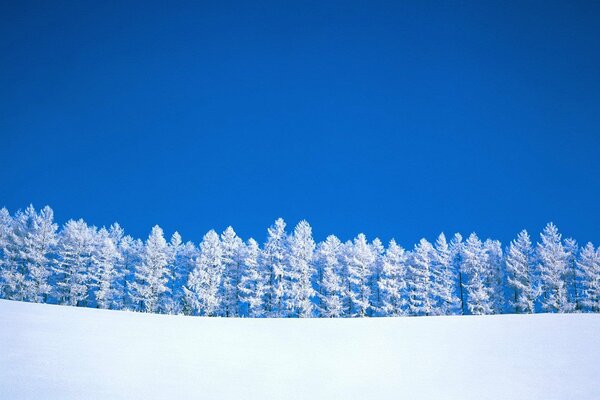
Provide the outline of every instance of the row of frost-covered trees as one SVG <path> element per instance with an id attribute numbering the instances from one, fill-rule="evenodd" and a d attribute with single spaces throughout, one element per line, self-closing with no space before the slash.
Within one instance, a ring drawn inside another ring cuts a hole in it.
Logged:
<path id="1" fill-rule="evenodd" d="M 302 221 L 289 233 L 282 218 L 267 230 L 267 240 L 261 245 L 253 239 L 241 240 L 230 226 L 221 235 L 211 229 L 198 245 L 183 241 L 177 232 L 167 241 L 161 228 L 155 225 L 146 241 L 127 236 L 118 224 L 99 229 L 80 220 L 70 220 L 59 229 L 48 206 L 38 211 L 31 206 L 12 215 L 5 208 L 0 210 L 0 297 L 14 300 L 54 303 L 76 306 L 135 310 L 144 312 L 233 317 L 344 317 L 558 312 L 600 312 L 600 250 L 589 243 L 581 247 L 572 239 L 563 240 L 554 224 L 547 224 L 536 244 L 524 230 L 505 248 L 496 240 L 482 240 L 473 233 L 465 239 L 458 233 L 448 239 L 443 233 L 432 243 L 422 238 L 412 249 L 405 249 L 393 240 L 385 246 L 378 238 L 370 241 L 361 233 L 352 241 L 342 242 L 334 236 L 315 244 L 309 223 Z"/>

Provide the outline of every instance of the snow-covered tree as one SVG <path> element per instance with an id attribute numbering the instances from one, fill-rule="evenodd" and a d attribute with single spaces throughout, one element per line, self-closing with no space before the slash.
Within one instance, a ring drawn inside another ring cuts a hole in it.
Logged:
<path id="1" fill-rule="evenodd" d="M 510 302 L 516 313 L 535 313 L 535 294 L 533 282 L 533 250 L 531 241 L 529 235 L 525 229 L 518 234 L 516 239 L 511 242 L 506 254 L 505 261 L 507 276 L 507 283 L 509 287 L 513 292 L 513 300 Z"/>
<path id="2" fill-rule="evenodd" d="M 178 232 L 174 232 L 169 243 L 170 255 L 170 263 L 169 267 L 170 273 L 170 280 L 169 285 L 171 294 L 167 312 L 171 314 L 178 314 L 183 310 L 184 304 L 184 292 L 183 288 L 191 271 L 194 267 L 196 258 L 198 255 L 198 250 L 192 242 L 187 242 L 183 243 L 182 239 Z"/>
<path id="3" fill-rule="evenodd" d="M 456 273 L 458 277 L 458 294 L 460 314 L 466 314 L 467 312 L 466 295 L 464 287 L 466 283 L 466 278 L 463 266 L 463 248 L 464 246 L 463 239 L 460 233 L 455 233 L 449 244 L 449 248 L 451 256 L 451 262 L 452 268 Z"/>
<path id="4" fill-rule="evenodd" d="M 400 246 L 392 238 L 383 257 L 378 282 L 378 287 L 380 295 L 380 301 L 379 314 L 383 316 L 400 316 L 405 314 L 405 310 L 406 302 L 403 295 L 406 288 L 407 252 Z"/>
<path id="5" fill-rule="evenodd" d="M 69 220 L 64 226 L 60 233 L 58 241 L 57 252 L 58 258 L 54 269 L 56 284 L 56 296 L 60 304 L 75 306 L 86 306 L 94 272 L 92 268 L 92 264 L 95 250 L 95 239 L 96 231 L 94 227 L 90 227 L 81 219 L 78 220 Z"/>
<path id="6" fill-rule="evenodd" d="M 308 223 L 303 220 L 298 223 L 293 233 L 289 239 L 289 274 L 290 280 L 289 291 L 289 306 L 287 307 L 290 311 L 292 316 L 305 317 L 309 317 L 313 316 L 313 298 L 315 294 L 313 287 L 313 276 L 315 272 L 313 265 L 313 259 L 315 247 L 315 243 L 312 237 L 312 229 Z"/>
<path id="7" fill-rule="evenodd" d="M 368 312 L 368 316 L 375 316 L 379 311 L 381 307 L 381 295 L 379 287 L 379 281 L 383 264 L 383 259 L 385 252 L 385 247 L 379 238 L 376 238 L 372 241 L 371 246 L 375 259 L 371 267 L 370 280 L 370 288 L 371 292 L 370 305 Z"/>
<path id="8" fill-rule="evenodd" d="M 56 243 L 56 236 L 57 226 L 53 221 L 53 210 L 46 206 L 38 214 L 31 204 L 25 211 L 18 211 L 12 221 L 12 229 L 8 229 L 8 235 L 4 239 L 2 280 L 2 287 L 5 298 L 16 300 L 22 300 L 34 302 L 45 302 L 52 289 L 49 283 L 52 263 L 51 253 Z"/>
<path id="9" fill-rule="evenodd" d="M 200 254 L 184 288 L 186 304 L 186 311 L 189 313 L 206 316 L 212 316 L 223 315 L 222 299 L 219 294 L 223 275 L 222 249 L 218 234 L 214 230 L 210 230 L 204 237 L 200 245 Z"/>
<path id="10" fill-rule="evenodd" d="M 492 302 L 492 313 L 497 314 L 502 313 L 505 307 L 504 288 L 504 261 L 502 247 L 501 243 L 496 240 L 487 239 L 483 244 L 487 257 L 488 264 L 487 273 L 486 286 L 490 293 L 490 299 Z"/>
<path id="11" fill-rule="evenodd" d="M 0 270 L 2 267 L 2 261 L 4 258 L 4 249 L 7 243 L 9 233 L 12 228 L 12 218 L 9 212 L 6 208 L 1 208 L 0 211 Z"/>
<path id="12" fill-rule="evenodd" d="M 434 314 L 441 315 L 450 315 L 457 314 L 460 310 L 460 300 L 456 293 L 458 286 L 458 275 L 453 262 L 453 254 L 444 234 L 442 232 L 438 237 L 435 244 L 435 250 L 432 269 L 434 278 L 433 284 L 436 302 L 434 308 Z"/>
<path id="13" fill-rule="evenodd" d="M 239 291 L 239 284 L 241 279 L 242 273 L 244 250 L 244 243 L 238 236 L 230 225 L 221 235 L 222 258 L 224 273 L 222 283 L 222 291 L 221 295 L 223 299 L 224 313 L 226 317 L 230 316 L 235 317 L 239 316 L 239 309 L 241 301 L 241 294 Z"/>
<path id="14" fill-rule="evenodd" d="M 581 253 L 577 263 L 579 271 L 580 271 L 583 284 L 580 289 L 581 293 L 581 308 L 584 308 L 593 312 L 600 312 L 600 249 L 594 249 L 593 243 L 588 243 L 581 249 Z"/>
<path id="15" fill-rule="evenodd" d="M 565 275 L 565 283 L 567 290 L 568 301 L 575 309 L 579 310 L 581 305 L 579 299 L 579 281 L 581 277 L 578 269 L 577 260 L 579 253 L 579 247 L 576 241 L 572 238 L 568 238 L 564 240 L 564 247 L 567 254 L 567 271 Z"/>
<path id="16" fill-rule="evenodd" d="M 260 262 L 261 256 L 261 251 L 257 242 L 252 238 L 248 240 L 244 250 L 243 264 L 244 266 L 241 279 L 238 287 L 241 294 L 241 298 L 246 310 L 245 314 L 251 317 L 263 317 L 266 315 L 265 302 L 265 297 L 268 287 L 267 283 L 268 279 L 266 272 Z"/>
<path id="17" fill-rule="evenodd" d="M 541 242 L 537 244 L 537 248 L 538 268 L 540 277 L 541 293 L 540 301 L 543 310 L 551 312 L 568 312 L 572 311 L 574 307 L 568 300 L 566 283 L 565 278 L 568 273 L 567 264 L 568 255 L 562 243 L 560 234 L 554 224 L 549 223 L 544 229 L 540 236 Z"/>
<path id="18" fill-rule="evenodd" d="M 319 244 L 316 256 L 316 263 L 320 272 L 318 281 L 319 293 L 319 305 L 318 309 L 320 317 L 333 318 L 343 316 L 343 298 L 344 286 L 341 278 L 342 270 L 341 259 L 343 246 L 339 239 L 333 235 L 329 235 L 325 241 Z"/>
<path id="19" fill-rule="evenodd" d="M 288 241 L 288 236 L 285 230 L 286 225 L 283 219 L 279 218 L 275 222 L 268 230 L 268 239 L 264 246 L 261 262 L 268 272 L 269 277 L 267 290 L 266 303 L 267 314 L 272 317 L 278 317 L 287 315 L 287 311 L 285 306 L 286 296 L 286 283 L 284 280 L 287 273 L 287 265 L 289 248 Z"/>
<path id="20" fill-rule="evenodd" d="M 139 239 L 135 239 L 129 235 L 124 235 L 118 242 L 117 247 L 121 257 L 117 263 L 117 269 L 119 272 L 117 284 L 119 287 L 118 291 L 123 294 L 121 301 L 125 309 L 135 310 L 137 306 L 135 298 L 134 287 L 136 266 L 141 264 L 144 251 L 144 243 Z M 112 239 L 115 240 L 114 234 Z"/>
<path id="21" fill-rule="evenodd" d="M 94 285 L 96 288 L 95 295 L 97 306 L 104 309 L 112 308 L 117 309 L 122 307 L 122 300 L 123 296 L 121 292 L 122 288 L 118 283 L 119 272 L 118 267 L 118 263 L 121 257 L 113 238 L 105 228 L 101 228 L 95 236 L 94 251 L 93 262 L 92 260 Z"/>
<path id="22" fill-rule="evenodd" d="M 376 260 L 376 256 L 372 248 L 367 241 L 366 236 L 361 233 L 354 240 L 351 246 L 347 247 L 344 255 L 347 266 L 347 280 L 348 284 L 346 298 L 348 302 L 346 316 L 353 317 L 362 317 L 366 316 L 370 306 L 371 289 L 370 285 L 371 279 L 370 275 L 374 264 Z"/>
<path id="23" fill-rule="evenodd" d="M 487 285 L 489 273 L 489 259 L 482 242 L 479 239 L 476 234 L 472 233 L 463 246 L 463 269 L 467 277 L 468 283 L 464 284 L 466 291 L 466 297 L 467 307 L 470 313 L 475 315 L 488 314 L 493 314 L 493 300 L 490 295 L 490 289 Z"/>
<path id="24" fill-rule="evenodd" d="M 170 291 L 168 284 L 170 278 L 168 269 L 169 259 L 169 249 L 162 229 L 157 225 L 153 227 L 145 244 L 140 263 L 135 268 L 135 281 L 130 285 L 132 298 L 139 309 L 146 312 L 164 312 L 165 300 L 164 295 Z"/>
<path id="25" fill-rule="evenodd" d="M 431 270 L 432 260 L 434 256 L 434 249 L 430 242 L 425 239 L 421 239 L 412 252 L 409 259 L 407 271 L 407 309 L 409 315 L 432 315 L 434 300 L 432 296 L 433 291 Z"/>

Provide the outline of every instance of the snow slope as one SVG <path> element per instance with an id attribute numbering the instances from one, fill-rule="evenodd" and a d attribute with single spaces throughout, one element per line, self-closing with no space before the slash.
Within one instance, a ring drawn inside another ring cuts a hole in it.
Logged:
<path id="1" fill-rule="evenodd" d="M 396 318 L 366 319 L 280 319 L 276 320 L 218 319 L 157 315 L 2 301 L 0 305 L 0 399 L 169 399 L 435 399 L 600 399 L 600 315 L 581 314 L 561 315 Z"/>

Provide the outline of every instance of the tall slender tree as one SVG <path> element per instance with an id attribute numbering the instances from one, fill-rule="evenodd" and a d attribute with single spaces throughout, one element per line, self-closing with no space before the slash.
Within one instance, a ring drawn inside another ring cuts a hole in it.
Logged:
<path id="1" fill-rule="evenodd" d="M 442 315 L 451 315 L 459 313 L 461 305 L 459 297 L 457 296 L 458 280 L 458 275 L 453 262 L 453 254 L 444 234 L 442 232 L 438 237 L 435 244 L 435 250 L 433 263 L 434 279 L 434 286 L 436 295 L 435 314 Z"/>
<path id="2" fill-rule="evenodd" d="M 290 238 L 289 245 L 290 252 L 289 257 L 290 285 L 290 304 L 288 308 L 291 312 L 291 316 L 306 317 L 313 317 L 313 298 L 315 294 L 313 287 L 313 278 L 315 271 L 313 264 L 315 245 L 312 235 L 312 229 L 308 222 L 304 220 L 299 222 Z"/>
<path id="3" fill-rule="evenodd" d="M 392 238 L 382 260 L 382 265 L 378 281 L 378 287 L 380 294 L 380 300 L 379 315 L 386 316 L 400 316 L 405 314 L 406 301 L 404 297 L 406 286 L 406 265 L 408 257 L 404 249 L 400 246 Z"/>
<path id="4" fill-rule="evenodd" d="M 153 228 L 145 244 L 141 262 L 135 267 L 135 280 L 131 285 L 131 291 L 133 299 L 139 310 L 147 312 L 165 312 L 165 295 L 171 291 L 168 285 L 170 277 L 168 268 L 169 260 L 169 249 L 162 230 L 157 224 Z"/>
<path id="5" fill-rule="evenodd" d="M 463 248 L 463 270 L 466 272 L 468 283 L 464 284 L 467 294 L 467 307 L 470 313 L 475 315 L 488 314 L 493 314 L 493 300 L 490 295 L 490 289 L 486 286 L 486 282 L 489 282 L 488 278 L 489 272 L 489 258 L 487 253 L 484 248 L 483 244 L 479 239 L 476 234 L 472 233 L 467 240 Z"/>
<path id="6" fill-rule="evenodd" d="M 261 251 L 258 244 L 254 239 L 250 238 L 247 243 L 244 249 L 243 268 L 242 276 L 239 285 L 239 290 L 241 294 L 242 302 L 245 306 L 245 313 L 243 310 L 242 315 L 247 315 L 250 317 L 263 317 L 266 315 L 265 302 L 265 297 L 268 287 L 268 278 L 266 271 L 260 263 L 261 257 Z"/>
<path id="7" fill-rule="evenodd" d="M 541 292 L 540 302 L 543 310 L 553 312 L 568 312 L 572 311 L 574 307 L 569 301 L 567 294 L 566 277 L 568 273 L 567 264 L 568 255 L 561 241 L 561 235 L 554 224 L 549 223 L 544 229 L 540 236 L 541 242 L 537 244 L 538 267 L 540 276 Z"/>
<path id="8" fill-rule="evenodd" d="M 244 251 L 244 243 L 238 236 L 230 225 L 221 235 L 222 259 L 224 273 L 222 283 L 222 294 L 224 310 L 224 315 L 235 317 L 239 316 L 239 309 L 241 302 L 241 294 L 239 290 L 239 285 L 242 274 Z"/>
<path id="9" fill-rule="evenodd" d="M 430 242 L 425 239 L 421 239 L 412 252 L 408 263 L 407 278 L 407 302 L 409 315 L 432 315 L 434 300 L 432 296 L 433 292 L 431 270 L 432 260 L 434 256 L 434 249 Z"/>
<path id="10" fill-rule="evenodd" d="M 223 274 L 222 249 L 218 235 L 214 230 L 210 230 L 204 237 L 200 245 L 200 253 L 195 266 L 188 278 L 187 284 L 184 288 L 186 303 L 186 309 L 188 313 L 206 316 L 214 316 L 223 315 L 223 308 L 222 299 L 220 295 L 220 290 Z"/>
<path id="11" fill-rule="evenodd" d="M 508 248 L 505 260 L 507 275 L 507 283 L 513 294 L 513 298 L 510 302 L 516 313 L 535 313 L 535 294 L 533 282 L 533 250 L 531 241 L 529 235 L 525 229 L 518 234 L 516 239 L 511 242 Z"/>
<path id="12" fill-rule="evenodd" d="M 289 247 L 288 236 L 285 230 L 286 225 L 283 219 L 279 218 L 275 222 L 268 230 L 268 238 L 266 243 L 265 243 L 261 261 L 267 270 L 269 277 L 266 300 L 266 306 L 269 317 L 278 317 L 287 315 L 286 302 L 286 283 L 284 280 L 288 271 L 288 264 L 287 266 Z"/>
<path id="13" fill-rule="evenodd" d="M 93 282 L 93 272 L 92 265 L 95 254 L 95 239 L 96 231 L 94 227 L 89 227 L 82 219 L 76 220 L 72 220 L 68 221 L 60 232 L 57 251 L 58 257 L 54 270 L 57 282 L 56 287 L 56 295 L 60 304 L 75 306 L 87 305 L 88 295 Z"/>
<path id="14" fill-rule="evenodd" d="M 319 289 L 319 315 L 323 317 L 330 318 L 339 317 L 343 315 L 343 298 L 344 286 L 341 278 L 342 270 L 341 261 L 343 246 L 339 239 L 333 235 L 329 235 L 326 239 L 318 248 L 316 257 L 318 266 L 321 272 L 318 285 Z"/>

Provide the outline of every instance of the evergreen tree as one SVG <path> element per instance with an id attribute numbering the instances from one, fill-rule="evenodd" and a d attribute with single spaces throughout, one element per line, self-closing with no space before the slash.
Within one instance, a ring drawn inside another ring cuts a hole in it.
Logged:
<path id="1" fill-rule="evenodd" d="M 315 295 L 313 287 L 313 276 L 315 272 L 313 265 L 313 259 L 315 247 L 315 243 L 312 237 L 312 229 L 307 221 L 300 221 L 296 227 L 289 241 L 289 274 L 290 278 L 289 295 L 290 303 L 287 308 L 291 311 L 291 316 L 305 317 L 309 317 L 313 316 L 313 304 L 312 300 Z"/>
<path id="2" fill-rule="evenodd" d="M 24 301 L 39 302 L 46 301 L 48 296 L 52 289 L 48 280 L 51 274 L 52 261 L 51 254 L 56 243 L 56 235 L 57 227 L 53 220 L 53 212 L 47 205 L 38 214 L 31 204 L 26 210 L 17 212 L 12 222 L 12 229 L 8 230 L 8 235 L 4 238 L 2 284 L 5 298 Z"/>
<path id="3" fill-rule="evenodd" d="M 504 258 L 501 244 L 499 241 L 487 239 L 484 243 L 484 249 L 487 255 L 488 263 L 486 285 L 490 293 L 490 299 L 492 302 L 492 313 L 499 314 L 503 312 L 505 307 L 504 288 Z"/>
<path id="4" fill-rule="evenodd" d="M 252 317 L 263 317 L 266 315 L 265 302 L 265 296 L 268 288 L 266 272 L 260 263 L 261 255 L 261 251 L 257 242 L 251 238 L 248 241 L 244 249 L 243 268 L 242 276 L 239 285 L 239 290 L 241 294 L 242 301 L 246 310 L 245 315 Z"/>
<path id="5" fill-rule="evenodd" d="M 198 315 L 209 316 L 223 315 L 222 299 L 219 293 L 223 276 L 222 249 L 218 234 L 214 230 L 210 230 L 204 237 L 200 245 L 200 254 L 197 259 L 196 264 L 189 276 L 186 285 L 184 289 L 187 312 Z"/>
<path id="6" fill-rule="evenodd" d="M 375 316 L 379 311 L 381 307 L 381 295 L 379 287 L 379 281 L 383 264 L 383 259 L 385 252 L 385 247 L 379 238 L 375 238 L 371 244 L 372 251 L 375 257 L 375 261 L 372 265 L 370 276 L 370 291 L 371 289 L 370 307 L 368 311 L 368 316 Z"/>
<path id="7" fill-rule="evenodd" d="M 435 244 L 435 251 L 433 265 L 434 284 L 436 301 L 434 313 L 438 315 L 450 315 L 457 314 L 460 309 L 460 300 L 456 293 L 458 285 L 458 278 L 453 259 L 453 254 L 451 249 L 447 242 L 445 235 L 442 232 L 438 237 Z"/>
<path id="8" fill-rule="evenodd" d="M 343 300 L 342 295 L 344 291 L 343 283 L 341 278 L 342 270 L 341 261 L 343 245 L 336 236 L 330 235 L 319 245 L 316 256 L 318 266 L 321 272 L 318 285 L 319 289 L 319 315 L 323 317 L 330 318 L 339 317 L 343 315 Z"/>
<path id="9" fill-rule="evenodd" d="M 580 278 L 580 274 L 578 270 L 577 260 L 579 252 L 579 247 L 576 241 L 571 238 L 569 238 L 564 241 L 564 247 L 567 254 L 567 272 L 565 276 L 565 283 L 567 290 L 568 302 L 577 310 L 581 308 L 579 297 L 579 289 L 578 287 Z"/>
<path id="10" fill-rule="evenodd" d="M 469 312 L 474 315 L 489 314 L 493 314 L 493 300 L 490 295 L 490 289 L 487 285 L 489 273 L 489 259 L 482 243 L 479 239 L 476 234 L 472 233 L 463 246 L 463 269 L 467 275 L 468 283 L 464 285 L 466 292 L 466 301 Z"/>
<path id="11" fill-rule="evenodd" d="M 549 223 L 544 229 L 541 235 L 541 242 L 537 244 L 538 267 L 540 276 L 541 292 L 542 296 L 540 300 L 543 311 L 556 312 L 569 312 L 573 310 L 573 306 L 568 299 L 565 279 L 568 273 L 567 264 L 568 255 L 562 243 L 560 234 L 554 224 Z"/>
<path id="12" fill-rule="evenodd" d="M 242 261 L 244 253 L 244 243 L 238 236 L 230 225 L 221 235 L 222 258 L 224 273 L 222 282 L 221 295 L 223 299 L 224 313 L 225 316 L 231 316 L 235 317 L 239 316 L 239 308 L 241 301 L 241 294 L 239 291 L 239 285 L 242 273 Z"/>
<path id="13" fill-rule="evenodd" d="M 431 267 L 434 250 L 432 245 L 425 239 L 421 239 L 412 252 L 409 260 L 407 272 L 407 307 L 409 315 L 432 315 L 434 299 L 432 297 L 433 289 L 431 279 Z"/>
<path id="14" fill-rule="evenodd" d="M 466 283 L 466 278 L 463 266 L 463 249 L 464 245 L 462 236 L 458 233 L 455 233 L 451 241 L 449 246 L 451 257 L 451 261 L 452 269 L 458 274 L 458 293 L 460 314 L 465 315 L 467 312 L 466 295 L 464 287 Z"/>
<path id="15" fill-rule="evenodd" d="M 169 277 L 168 263 L 169 265 L 169 250 L 168 245 L 164 237 L 163 231 L 158 225 L 153 227 L 151 233 L 146 241 L 140 263 L 135 267 L 135 281 L 130 285 L 132 298 L 141 311 L 158 313 L 157 312 L 165 312 L 165 294 L 171 291 L 168 285 Z"/>
<path id="16" fill-rule="evenodd" d="M 57 252 L 58 258 L 56 265 L 54 269 L 56 276 L 56 295 L 60 304 L 75 306 L 86 306 L 93 275 L 92 263 L 95 249 L 95 228 L 88 226 L 82 219 L 68 221 L 64 226 L 59 235 Z"/>
<path id="17" fill-rule="evenodd" d="M 378 284 L 380 295 L 380 302 L 379 313 L 383 316 L 400 316 L 405 314 L 405 309 L 406 303 L 403 294 L 406 288 L 406 266 L 408 257 L 404 249 L 400 246 L 392 239 L 382 259 L 381 271 L 379 275 Z"/>
<path id="18" fill-rule="evenodd" d="M 268 272 L 269 279 L 268 284 L 266 300 L 266 307 L 268 315 L 272 317 L 276 317 L 285 316 L 287 313 L 285 301 L 286 291 L 286 284 L 283 276 L 287 274 L 288 246 L 288 236 L 285 230 L 286 225 L 283 219 L 280 218 L 275 221 L 275 224 L 268 229 L 268 238 L 262 253 L 262 262 Z"/>
<path id="19" fill-rule="evenodd" d="M 370 306 L 371 289 L 370 285 L 371 279 L 370 275 L 374 264 L 377 259 L 372 247 L 368 243 L 365 235 L 361 233 L 355 239 L 349 253 L 347 254 L 348 282 L 348 307 L 347 316 L 354 317 L 362 317 L 366 316 Z"/>
<path id="20" fill-rule="evenodd" d="M 582 249 L 579 259 L 577 263 L 583 283 L 581 288 L 580 309 L 584 308 L 592 312 L 600 312 L 600 249 L 594 249 L 593 243 L 587 243 Z"/>
<path id="21" fill-rule="evenodd" d="M 526 230 L 522 230 L 518 235 L 516 239 L 511 242 L 506 255 L 505 260 L 507 275 L 507 283 L 509 287 L 513 292 L 513 299 L 510 303 L 515 309 L 515 313 L 535 313 L 534 307 L 535 295 L 533 284 L 532 266 L 533 264 L 533 250 L 530 238 Z"/>
<path id="22" fill-rule="evenodd" d="M 93 261 L 93 269 L 95 285 L 97 289 L 95 295 L 98 308 L 108 309 L 111 308 L 118 309 L 122 308 L 122 301 L 123 295 L 121 291 L 123 288 L 117 283 L 119 275 L 118 262 L 121 257 L 114 240 L 106 229 L 102 228 L 98 232 L 95 238 L 94 254 Z"/>

